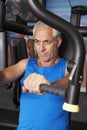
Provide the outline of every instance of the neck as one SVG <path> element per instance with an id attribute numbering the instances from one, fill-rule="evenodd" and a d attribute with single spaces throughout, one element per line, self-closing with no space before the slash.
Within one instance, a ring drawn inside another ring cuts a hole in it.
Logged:
<path id="1" fill-rule="evenodd" d="M 60 59 L 60 57 L 56 57 L 55 59 L 48 61 L 44 62 L 46 61 L 40 61 L 42 60 L 38 59 L 37 64 L 39 66 L 51 66 L 57 63 L 58 63 L 58 62 Z"/>

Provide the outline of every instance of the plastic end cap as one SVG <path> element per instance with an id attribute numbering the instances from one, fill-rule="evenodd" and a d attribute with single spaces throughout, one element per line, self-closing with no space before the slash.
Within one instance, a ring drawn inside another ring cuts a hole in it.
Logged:
<path id="1" fill-rule="evenodd" d="M 63 109 L 67 111 L 75 113 L 73 112 L 79 112 L 79 105 L 77 105 L 69 104 L 65 102 L 63 105 Z"/>

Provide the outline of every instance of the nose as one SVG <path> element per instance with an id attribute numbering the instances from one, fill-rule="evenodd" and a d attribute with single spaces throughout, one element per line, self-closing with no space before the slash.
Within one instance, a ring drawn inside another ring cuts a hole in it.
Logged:
<path id="1" fill-rule="evenodd" d="M 44 42 L 41 42 L 40 47 L 40 51 L 44 51 L 45 49 L 45 47 Z"/>

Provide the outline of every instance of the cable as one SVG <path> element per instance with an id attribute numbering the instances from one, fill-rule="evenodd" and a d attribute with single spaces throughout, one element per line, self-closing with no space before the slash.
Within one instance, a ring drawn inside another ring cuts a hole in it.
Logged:
<path id="1" fill-rule="evenodd" d="M 72 8 L 71 0 L 68 0 L 71 8 Z"/>

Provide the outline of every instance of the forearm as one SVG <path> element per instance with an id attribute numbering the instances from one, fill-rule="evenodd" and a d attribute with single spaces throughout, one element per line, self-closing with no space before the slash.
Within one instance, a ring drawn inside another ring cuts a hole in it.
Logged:
<path id="1" fill-rule="evenodd" d="M 68 85 L 69 75 L 68 73 L 65 77 L 60 80 L 59 80 L 50 84 L 53 86 L 56 87 L 63 87 L 67 88 Z"/>

